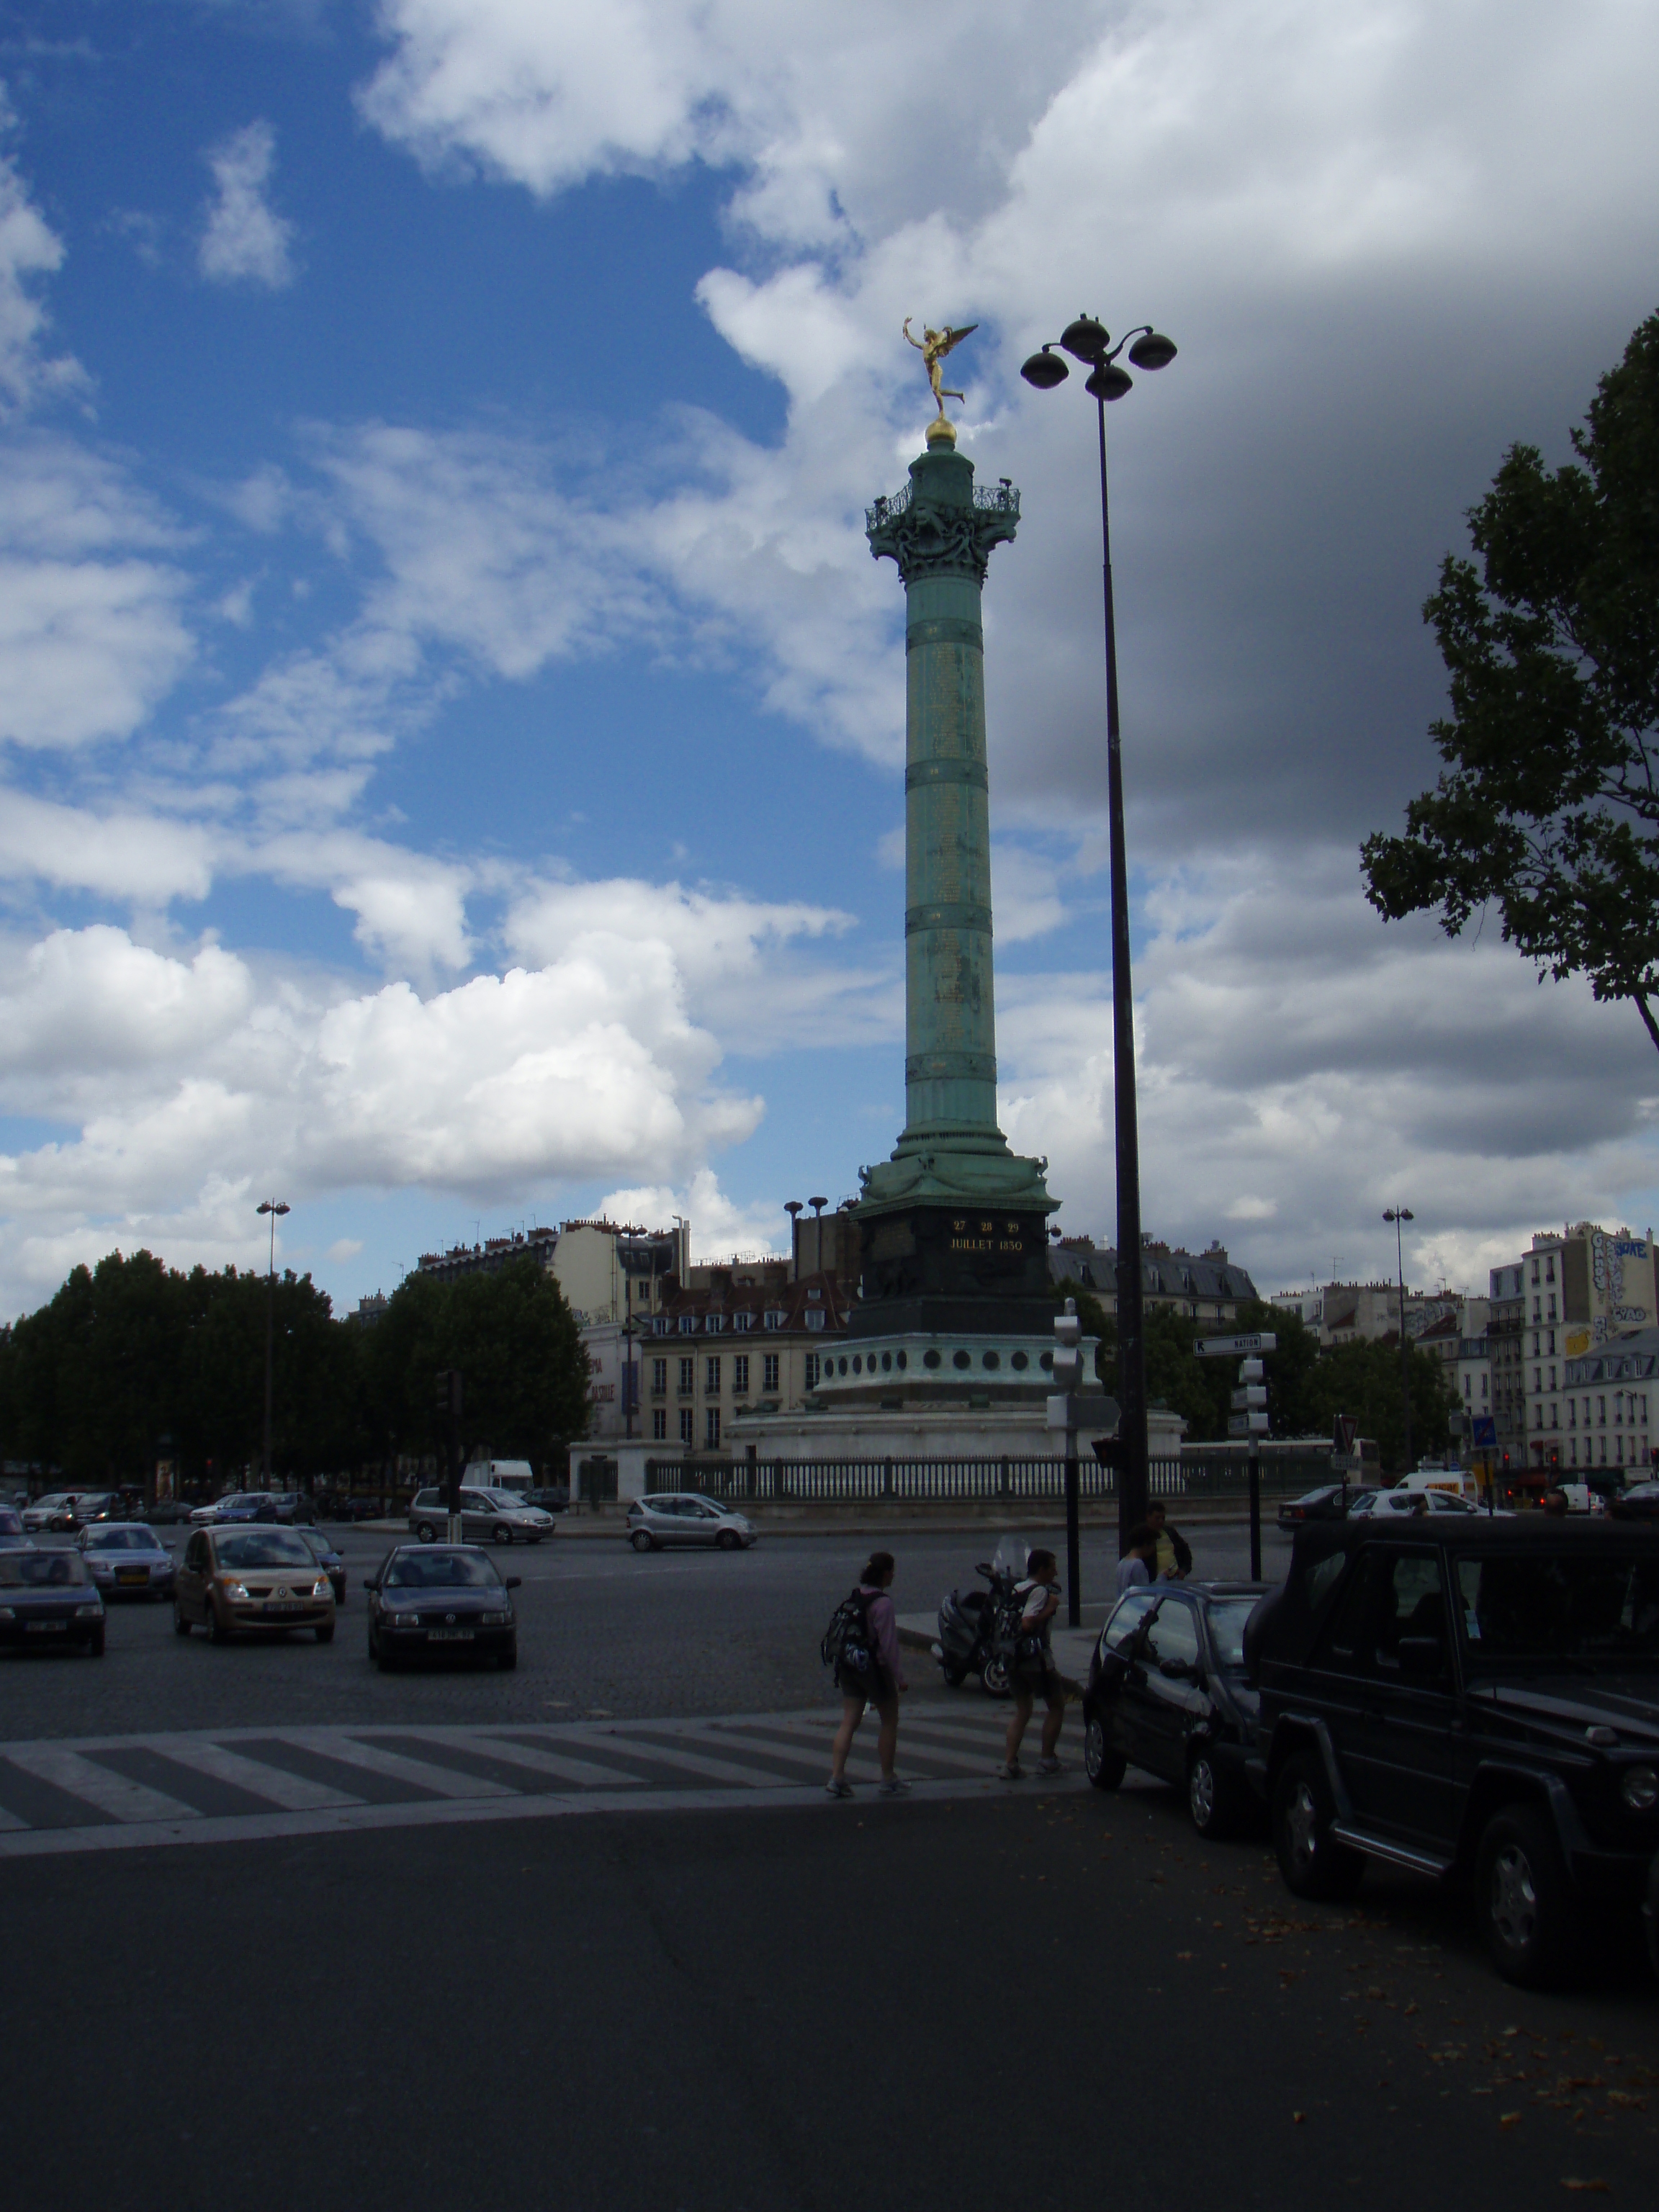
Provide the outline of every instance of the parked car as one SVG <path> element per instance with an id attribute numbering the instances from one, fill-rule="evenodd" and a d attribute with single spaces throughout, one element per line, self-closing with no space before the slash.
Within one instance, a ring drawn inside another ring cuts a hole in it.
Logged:
<path id="1" fill-rule="evenodd" d="M 104 1603 L 80 1555 L 68 1549 L 39 1549 L 32 1547 L 0 1550 L 0 1645 L 29 1648 L 80 1647 L 98 1656 L 104 1653 L 106 1626 Z"/>
<path id="2" fill-rule="evenodd" d="M 34 1549 L 31 1538 L 25 1533 L 21 1514 L 14 1507 L 0 1506 L 0 1546 L 8 1548 L 17 1547 Z"/>
<path id="3" fill-rule="evenodd" d="M 555 1518 L 543 1509 L 526 1505 L 519 1492 L 463 1486 L 459 1492 L 463 1541 L 489 1540 L 507 1546 L 516 1540 L 536 1543 L 556 1532 Z M 408 1516 L 409 1531 L 424 1544 L 447 1536 L 447 1490 L 430 1486 L 417 1492 Z"/>
<path id="4" fill-rule="evenodd" d="M 165 1598 L 172 1595 L 175 1574 L 174 1557 L 147 1526 L 134 1522 L 112 1522 L 87 1528 L 77 1537 L 77 1546 L 96 1586 L 103 1596 L 127 1595 Z"/>
<path id="5" fill-rule="evenodd" d="M 1084 1701 L 1085 1770 L 1099 1789 L 1115 1790 L 1130 1765 L 1182 1789 L 1194 1826 L 1206 1837 L 1226 1836 L 1244 1824 L 1255 1808 L 1245 1767 L 1253 1746 L 1259 1697 L 1244 1679 L 1243 1627 L 1267 1587 L 1260 1583 L 1190 1582 L 1177 1586 L 1151 1584 L 1127 1591 L 1109 1620 L 1093 1651 Z"/>
<path id="6" fill-rule="evenodd" d="M 358 1496 L 346 1496 L 335 1498 L 331 1502 L 326 1518 L 337 1523 L 356 1523 L 383 1518 L 381 1501 Z"/>
<path id="7" fill-rule="evenodd" d="M 1659 1522 L 1659 1481 L 1649 1481 L 1634 1485 L 1611 1498 L 1609 1508 L 1611 1514 L 1619 1520 Z"/>
<path id="8" fill-rule="evenodd" d="M 335 1631 L 335 1601 L 332 1585 L 299 1532 L 274 1526 L 230 1526 L 194 1529 L 177 1570 L 173 1598 L 174 1627 L 182 1637 L 200 1625 L 217 1644 L 246 1631 L 281 1632 L 312 1628 L 319 1643 L 331 1642 Z"/>
<path id="9" fill-rule="evenodd" d="M 192 1510 L 187 1503 L 176 1499 L 160 1500 L 133 1516 L 151 1526 L 173 1526 L 189 1523 L 192 1517 Z"/>
<path id="10" fill-rule="evenodd" d="M 1375 1489 L 1356 1492 L 1351 1498 L 1347 1513 L 1353 1518 L 1374 1517 L 1423 1518 L 1439 1516 L 1466 1516 L 1479 1514 L 1486 1518 L 1486 1509 L 1450 1491 L 1437 1488 L 1407 1487 L 1403 1485 L 1392 1489 Z"/>
<path id="11" fill-rule="evenodd" d="M 630 1500 L 626 1516 L 628 1540 L 638 1553 L 674 1546 L 708 1545 L 729 1552 L 753 1546 L 758 1534 L 744 1515 L 698 1493 L 652 1493 Z"/>
<path id="12" fill-rule="evenodd" d="M 313 1499 L 308 1493 L 296 1491 L 270 1494 L 267 1500 L 267 1520 L 279 1525 L 295 1525 L 314 1522 L 315 1515 Z"/>
<path id="13" fill-rule="evenodd" d="M 46 1494 L 24 1509 L 21 1516 L 25 1533 L 63 1533 L 73 1531 L 79 1524 L 76 1510 L 78 1492 L 58 1492 Z"/>
<path id="14" fill-rule="evenodd" d="M 212 1525 L 218 1526 L 258 1524 L 267 1526 L 278 1525 L 277 1500 L 271 1493 L 240 1493 L 219 1502 L 214 1512 Z"/>
<path id="15" fill-rule="evenodd" d="M 529 1489 L 523 1493 L 524 1502 L 554 1515 L 568 1510 L 570 1495 L 568 1484 Z"/>
<path id="16" fill-rule="evenodd" d="M 1277 1516 L 1279 1527 L 1292 1529 L 1310 1520 L 1340 1519 L 1348 1510 L 1351 1500 L 1358 1494 L 1356 1488 L 1338 1484 L 1328 1484 L 1315 1488 L 1295 1499 L 1281 1502 Z"/>
<path id="17" fill-rule="evenodd" d="M 345 1605 L 347 1590 L 347 1573 L 340 1555 L 319 1529 L 309 1524 L 296 1524 L 295 1532 L 307 1546 L 318 1565 L 327 1575 L 333 1589 L 337 1607 Z"/>
<path id="18" fill-rule="evenodd" d="M 368 1655 L 384 1672 L 415 1656 L 492 1657 L 504 1671 L 517 1664 L 516 1616 L 510 1592 L 520 1585 L 519 1576 L 501 1576 L 487 1553 L 475 1547 L 418 1544 L 397 1546 L 364 1584 L 368 1595 Z"/>
<path id="19" fill-rule="evenodd" d="M 1353 1893 L 1371 1857 L 1446 1881 L 1468 1880 L 1481 1935 L 1498 1972 L 1520 1984 L 1542 1986 L 1565 1975 L 1580 1952 L 1581 1922 L 1595 1908 L 1639 1905 L 1659 1855 L 1659 1532 L 1615 1522 L 1436 1514 L 1409 1521 L 1377 1516 L 1298 1531 L 1286 1584 L 1259 1608 L 1246 1633 L 1247 1668 L 1261 1697 L 1252 1776 L 1267 1798 L 1280 1872 L 1295 1895 L 1331 1899 Z"/>

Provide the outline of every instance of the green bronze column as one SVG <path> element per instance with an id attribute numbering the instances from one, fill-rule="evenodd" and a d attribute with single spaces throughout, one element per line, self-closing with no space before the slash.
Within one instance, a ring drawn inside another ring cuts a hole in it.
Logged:
<path id="1" fill-rule="evenodd" d="M 929 428 L 927 452 L 911 465 L 908 488 L 869 509 L 866 528 L 873 556 L 895 560 L 907 592 L 906 938 L 906 1125 L 890 1160 L 863 1172 L 863 1300 L 948 1299 L 957 1327 L 975 1326 L 967 1306 L 990 1297 L 1010 1322 L 1008 1302 L 1047 1296 L 1045 1164 L 1013 1156 L 997 1125 L 992 904 L 981 599 L 991 550 L 1015 538 L 1020 502 L 1011 484 L 976 489 L 972 463 L 955 451 L 954 429 L 942 416 Z"/>

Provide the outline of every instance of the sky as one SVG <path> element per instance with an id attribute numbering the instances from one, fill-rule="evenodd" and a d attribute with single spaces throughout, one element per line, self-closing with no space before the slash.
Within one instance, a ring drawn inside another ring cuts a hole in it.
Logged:
<path id="1" fill-rule="evenodd" d="M 1634 1013 L 1537 977 L 1486 922 L 1451 942 L 1427 919 L 1385 927 L 1364 901 L 1357 848 L 1433 780 L 1444 678 L 1420 606 L 1511 441 L 1568 459 L 1568 432 L 1659 292 L 1659 15 L 1644 0 L 1164 0 L 1040 9 L 946 0 L 0 0 L 0 1313 L 40 1304 L 75 1263 L 143 1244 L 176 1266 L 264 1263 L 264 1197 L 288 1202 L 276 1251 L 348 1309 L 435 1247 L 601 1210 L 653 1224 L 689 1214 L 700 1254 L 786 1247 L 786 1200 L 850 1196 L 902 1123 L 902 587 L 864 541 L 864 507 L 902 485 L 932 408 L 903 317 L 963 325 L 961 451 L 1022 491 L 1018 538 L 994 556 L 985 601 L 1001 1122 L 1018 1150 L 1047 1157 L 1066 1231 L 1110 1237 L 1114 1202 L 1098 522 L 1091 402 L 1024 386 L 1018 362 L 1078 313 L 1166 330 L 1181 350 L 1109 413 L 1146 1229 L 1196 1249 L 1220 1239 L 1266 1291 L 1393 1267 L 1384 1206 L 1412 1207 L 1407 1277 L 1477 1288 L 1540 1227 L 1659 1219 L 1659 1064 Z"/>

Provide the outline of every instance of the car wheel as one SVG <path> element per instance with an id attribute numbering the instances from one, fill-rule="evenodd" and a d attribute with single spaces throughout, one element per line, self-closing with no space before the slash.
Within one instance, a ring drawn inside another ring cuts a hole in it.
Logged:
<path id="1" fill-rule="evenodd" d="M 510 1547 L 513 1540 L 513 1531 L 507 1524 L 496 1524 L 493 1531 L 493 1540 L 496 1544 Z"/>
<path id="2" fill-rule="evenodd" d="M 173 1601 L 173 1624 L 175 1633 L 181 1637 L 188 1637 L 191 1629 L 191 1625 L 184 1613 L 176 1594 Z"/>
<path id="3" fill-rule="evenodd" d="M 1011 1692 L 1006 1665 L 1001 1661 L 994 1657 L 982 1662 L 979 1678 L 987 1694 L 998 1698 L 1007 1698 Z"/>
<path id="4" fill-rule="evenodd" d="M 1546 1988 L 1561 1980 L 1575 1946 L 1577 1917 L 1568 1875 L 1550 1820 L 1539 1808 L 1523 1804 L 1507 1807 L 1487 1823 L 1476 1857 L 1475 1905 L 1480 1932 L 1494 1966 L 1504 1978 L 1525 1987 Z"/>
<path id="5" fill-rule="evenodd" d="M 1223 1838 L 1234 1833 L 1240 1823 L 1237 1786 L 1233 1778 L 1218 1768 L 1212 1752 L 1201 1747 L 1193 1753 L 1188 1765 L 1188 1807 L 1195 1830 L 1207 1838 Z"/>
<path id="6" fill-rule="evenodd" d="M 1090 1717 L 1085 1724 L 1085 1770 L 1092 1786 L 1105 1791 L 1115 1791 L 1121 1784 L 1127 1769 L 1127 1760 L 1109 1744 L 1103 1722 L 1097 1717 Z"/>
<path id="7" fill-rule="evenodd" d="M 1353 1895 L 1364 1872 L 1363 1856 L 1331 1838 L 1334 1808 L 1322 1764 L 1316 1753 L 1302 1751 L 1292 1755 L 1280 1771 L 1273 1790 L 1273 1840 L 1282 1876 L 1291 1893 L 1308 1899 L 1336 1899 Z"/>
<path id="8" fill-rule="evenodd" d="M 517 1662 L 517 1650 L 515 1643 L 498 1655 L 497 1665 L 501 1671 L 513 1671 L 516 1669 Z"/>
<path id="9" fill-rule="evenodd" d="M 229 1633 L 210 1597 L 204 1600 L 204 1620 L 210 1642 L 222 1645 L 229 1640 Z"/>
<path id="10" fill-rule="evenodd" d="M 332 1621 L 318 1625 L 314 1630 L 315 1640 L 319 1644 L 331 1644 L 335 1634 L 335 1625 Z"/>
<path id="11" fill-rule="evenodd" d="M 716 1538 L 717 1548 L 729 1553 L 741 1548 L 740 1540 L 736 1531 L 728 1529 L 720 1531 Z"/>
<path id="12" fill-rule="evenodd" d="M 418 1540 L 423 1544 L 431 1544 L 435 1540 L 437 1533 L 434 1524 L 427 1521 L 423 1521 L 416 1525 L 416 1534 Z"/>
<path id="13" fill-rule="evenodd" d="M 636 1553 L 643 1554 L 654 1549 L 653 1539 L 647 1530 L 638 1528 L 631 1534 L 630 1542 Z"/>
<path id="14" fill-rule="evenodd" d="M 104 1656 L 106 1643 L 106 1628 L 101 1623 L 91 1633 L 88 1638 L 88 1650 L 91 1656 Z"/>

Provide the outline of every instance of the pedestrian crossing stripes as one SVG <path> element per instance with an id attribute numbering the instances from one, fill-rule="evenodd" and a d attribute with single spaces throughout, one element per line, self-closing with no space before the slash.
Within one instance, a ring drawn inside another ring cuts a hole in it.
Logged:
<path id="1" fill-rule="evenodd" d="M 161 1844 L 203 1844 L 368 1829 L 578 1814 L 821 1806 L 836 1814 L 823 1790 L 835 1717 L 800 1712 L 691 1720 L 436 1725 L 418 1723 L 245 1728 L 86 1738 L 70 1742 L 0 1742 L 0 1859 Z M 920 1800 L 1040 1787 L 1045 1792 L 1083 1786 L 1079 1774 L 1013 1785 L 996 1781 L 1004 1716 L 905 1714 L 899 1768 Z M 848 1765 L 848 1780 L 868 1795 L 878 1781 L 872 1723 L 866 1723 Z"/>

